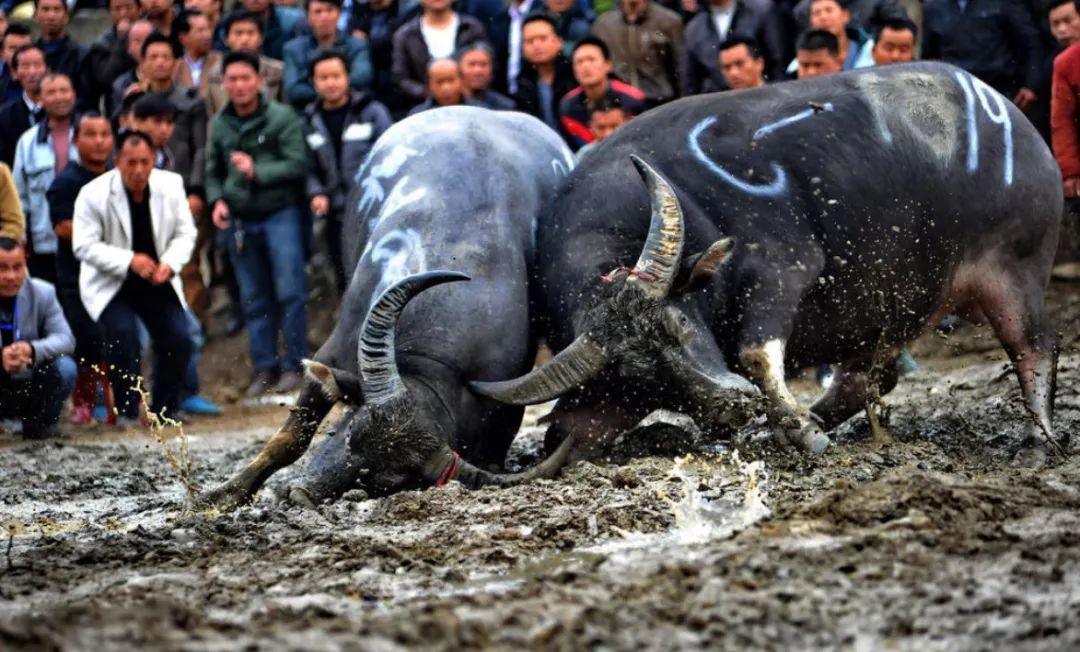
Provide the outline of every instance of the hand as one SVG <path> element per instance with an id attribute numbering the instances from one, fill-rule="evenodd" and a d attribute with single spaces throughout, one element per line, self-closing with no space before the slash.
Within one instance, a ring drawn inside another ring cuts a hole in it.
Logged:
<path id="1" fill-rule="evenodd" d="M 131 20 L 123 19 L 116 24 L 116 32 L 118 37 L 122 39 L 126 37 L 130 29 L 131 25 Z"/>
<path id="2" fill-rule="evenodd" d="M 212 217 L 212 221 L 217 228 L 223 230 L 229 227 L 230 223 L 229 216 L 229 210 L 228 206 L 224 200 L 219 200 L 215 202 Z"/>
<path id="3" fill-rule="evenodd" d="M 233 151 L 230 156 L 230 160 L 233 166 L 242 174 L 250 180 L 254 178 L 255 174 L 255 166 L 252 157 L 246 153 L 238 151 Z"/>
<path id="4" fill-rule="evenodd" d="M 132 258 L 129 266 L 132 272 L 144 279 L 151 280 L 157 269 L 157 263 L 151 258 L 145 254 L 140 253 L 136 253 Z"/>
<path id="5" fill-rule="evenodd" d="M 359 29 L 357 29 L 352 32 L 353 37 L 359 40 L 367 40 L 368 36 L 367 33 Z"/>
<path id="6" fill-rule="evenodd" d="M 1063 179 L 1063 183 L 1064 197 L 1069 199 L 1080 197 L 1080 176 L 1074 176 Z"/>
<path id="7" fill-rule="evenodd" d="M 188 202 L 191 213 L 198 223 L 198 216 L 201 215 L 205 208 L 205 202 L 200 196 L 192 194 L 188 196 Z"/>
<path id="8" fill-rule="evenodd" d="M 123 95 L 125 97 L 133 93 L 142 92 L 144 91 L 144 89 L 140 82 L 133 82 L 124 90 Z"/>
<path id="9" fill-rule="evenodd" d="M 1037 100 L 1037 96 L 1031 89 L 1025 88 L 1021 88 L 1015 97 L 1013 101 L 1022 111 L 1026 111 L 1032 107 Z"/>
<path id="10" fill-rule="evenodd" d="M 315 216 L 320 217 L 325 216 L 329 210 L 329 198 L 325 195 L 319 195 L 312 198 L 310 206 L 311 206 L 311 211 Z"/>
<path id="11" fill-rule="evenodd" d="M 32 350 L 29 344 L 25 342 L 15 342 L 2 350 L 2 364 L 4 371 L 10 374 L 17 373 L 32 364 Z"/>
<path id="12" fill-rule="evenodd" d="M 65 220 L 54 226 L 54 232 L 59 239 L 66 241 L 72 241 L 73 225 L 73 220 Z"/>
<path id="13" fill-rule="evenodd" d="M 153 285 L 160 285 L 168 281 L 173 276 L 173 270 L 166 263 L 159 263 L 150 280 Z"/>

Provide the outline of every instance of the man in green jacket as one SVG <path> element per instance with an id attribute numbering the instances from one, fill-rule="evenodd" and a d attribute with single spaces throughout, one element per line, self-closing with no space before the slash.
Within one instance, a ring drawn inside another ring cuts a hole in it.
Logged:
<path id="1" fill-rule="evenodd" d="M 253 397 L 271 391 L 277 393 L 292 392 L 302 385 L 301 362 L 307 355 L 306 286 L 301 215 L 297 206 L 304 197 L 303 184 L 308 168 L 307 151 L 299 119 L 290 108 L 262 97 L 258 58 L 247 51 L 230 52 L 223 62 L 224 84 L 230 102 L 212 121 L 210 146 L 206 162 L 206 193 L 216 227 L 228 231 L 229 254 L 235 270 L 249 334 L 249 347 L 255 372 L 246 396 Z M 280 323 L 285 347 L 284 356 L 278 357 L 277 332 Z"/>

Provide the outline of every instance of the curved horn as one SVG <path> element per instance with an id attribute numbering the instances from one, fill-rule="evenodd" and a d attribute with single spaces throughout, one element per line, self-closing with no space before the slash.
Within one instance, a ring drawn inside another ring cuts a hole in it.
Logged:
<path id="1" fill-rule="evenodd" d="M 363 324 L 358 345 L 359 362 L 362 384 L 362 393 L 366 403 L 381 404 L 405 390 L 397 370 L 395 351 L 395 329 L 400 315 L 409 301 L 423 290 L 443 283 L 470 280 L 469 276 L 461 273 L 448 271 L 434 271 L 407 277 L 393 285 L 382 294 L 370 310 Z"/>
<path id="2" fill-rule="evenodd" d="M 495 473 L 483 470 L 464 460 L 448 446 L 444 446 L 431 460 L 426 468 L 438 470 L 426 474 L 428 481 L 437 486 L 456 479 L 468 488 L 474 489 L 486 486 L 495 486 L 506 487 L 525 483 L 538 479 L 549 479 L 555 476 L 565 465 L 576 441 L 573 435 L 566 437 L 557 449 L 546 459 L 529 469 L 518 473 Z"/>
<path id="3" fill-rule="evenodd" d="M 636 155 L 630 156 L 647 187 L 650 198 L 651 218 L 649 233 L 641 254 L 627 283 L 636 285 L 648 296 L 655 299 L 663 299 L 668 295 L 678 271 L 684 240 L 683 213 L 673 188 L 661 175 Z"/>
<path id="4" fill-rule="evenodd" d="M 557 398 L 573 388 L 589 381 L 601 370 L 608 360 L 607 352 L 587 335 L 581 335 L 546 364 L 516 379 L 494 382 L 470 382 L 470 387 L 479 394 L 493 398 L 501 402 L 518 405 L 528 405 L 541 403 Z"/>

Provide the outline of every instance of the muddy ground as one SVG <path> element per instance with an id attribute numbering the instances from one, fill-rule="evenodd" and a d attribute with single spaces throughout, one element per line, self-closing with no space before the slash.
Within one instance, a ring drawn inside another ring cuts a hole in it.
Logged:
<path id="1" fill-rule="evenodd" d="M 866 418 L 857 417 L 840 429 L 829 452 L 813 460 L 773 446 L 760 431 L 746 431 L 736 443 L 701 437 L 652 456 L 573 465 L 557 479 L 511 489 L 468 492 L 457 485 L 370 501 L 358 493 L 316 511 L 277 504 L 273 491 L 288 482 L 287 472 L 272 481 L 255 503 L 229 514 L 190 513 L 181 484 L 151 437 L 90 431 L 47 444 L 0 440 L 0 650 L 154 649 L 159 650 L 723 649 L 1080 650 L 1080 453 L 1041 473 L 1015 468 L 1009 462 L 1025 418 L 1014 379 L 989 332 L 966 326 L 946 340 L 930 334 L 913 347 L 923 366 L 887 398 L 892 443 L 880 447 L 869 440 Z M 283 416 L 282 406 L 231 407 L 229 416 L 188 427 L 195 482 L 202 487 L 219 482 L 255 454 Z M 1080 286 L 1055 286 L 1050 302 L 1067 347 L 1061 365 L 1056 427 L 1080 440 Z M 204 377 L 223 401 L 236 398 L 225 385 L 243 380 L 242 339 L 213 342 L 204 363 Z M 537 451 L 539 430 L 531 428 L 514 448 L 513 462 L 527 462 Z"/>

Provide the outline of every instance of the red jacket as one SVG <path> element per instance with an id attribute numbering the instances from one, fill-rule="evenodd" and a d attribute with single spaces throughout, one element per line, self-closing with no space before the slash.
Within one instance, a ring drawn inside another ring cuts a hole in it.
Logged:
<path id="1" fill-rule="evenodd" d="M 1080 48 L 1080 44 L 1074 44 L 1057 56 L 1053 64 L 1051 111 L 1052 145 L 1054 153 L 1064 178 L 1080 176 L 1080 130 L 1078 124 L 1080 105 Z"/>

